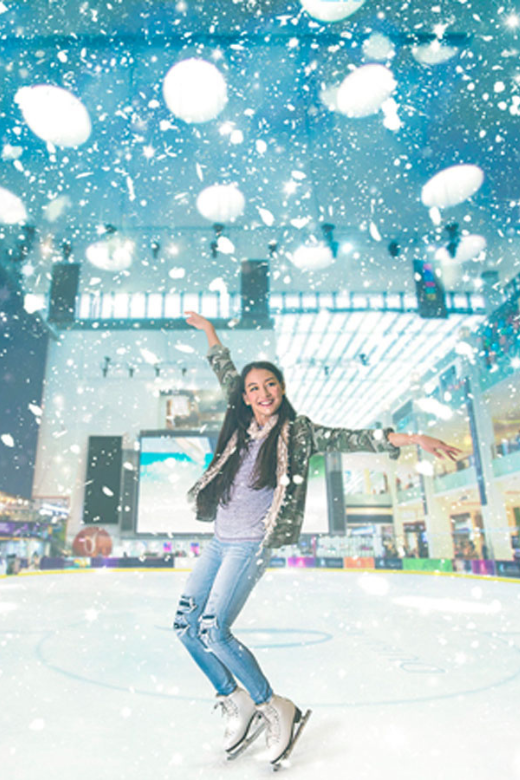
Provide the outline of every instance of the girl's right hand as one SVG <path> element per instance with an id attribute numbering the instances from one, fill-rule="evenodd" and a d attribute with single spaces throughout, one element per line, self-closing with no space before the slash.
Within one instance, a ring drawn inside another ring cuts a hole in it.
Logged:
<path id="1" fill-rule="evenodd" d="M 187 316 L 186 322 L 197 329 L 206 330 L 211 324 L 208 320 L 201 315 L 193 311 L 186 311 L 184 316 Z"/>

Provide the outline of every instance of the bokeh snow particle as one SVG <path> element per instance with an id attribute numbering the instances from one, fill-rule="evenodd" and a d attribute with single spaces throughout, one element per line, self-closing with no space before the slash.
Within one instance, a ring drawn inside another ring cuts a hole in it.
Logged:
<path id="1" fill-rule="evenodd" d="M 90 136 L 92 128 L 88 111 L 81 101 L 70 92 L 60 87 L 46 84 L 35 85 L 37 86 L 21 87 L 15 95 L 15 100 L 19 105 L 26 122 L 35 135 L 47 142 L 60 147 L 78 147 L 87 141 Z"/>
<path id="2" fill-rule="evenodd" d="M 163 83 L 163 93 L 167 106 L 174 115 L 188 123 L 202 123 L 215 119 L 223 110 L 227 102 L 227 88 L 225 79 L 216 66 L 202 59 L 190 58 L 174 65 L 167 73 Z"/>

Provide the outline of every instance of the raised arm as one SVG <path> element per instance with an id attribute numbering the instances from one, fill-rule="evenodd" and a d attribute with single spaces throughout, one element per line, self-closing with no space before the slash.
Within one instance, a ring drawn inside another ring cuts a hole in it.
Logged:
<path id="1" fill-rule="evenodd" d="M 236 386 L 239 376 L 235 366 L 231 359 L 229 350 L 223 345 L 218 337 L 214 327 L 207 319 L 193 311 L 184 312 L 187 316 L 187 324 L 205 332 L 208 343 L 208 352 L 207 356 L 211 367 L 215 374 L 228 401 Z"/>
<path id="2" fill-rule="evenodd" d="M 206 335 L 208 343 L 208 348 L 218 345 L 222 346 L 214 327 L 208 320 L 201 315 L 193 311 L 186 311 L 185 314 L 187 317 L 186 322 L 193 327 L 203 331 Z"/>

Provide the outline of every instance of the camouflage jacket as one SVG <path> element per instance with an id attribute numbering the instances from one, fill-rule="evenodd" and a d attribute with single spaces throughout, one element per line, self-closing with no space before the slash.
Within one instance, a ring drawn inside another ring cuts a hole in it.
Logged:
<path id="1" fill-rule="evenodd" d="M 277 512 L 273 529 L 264 540 L 265 547 L 275 548 L 296 543 L 299 537 L 304 515 L 309 462 L 313 454 L 334 451 L 345 452 L 360 451 L 389 453 L 390 458 L 395 459 L 399 456 L 400 450 L 389 442 L 388 435 L 392 429 L 365 429 L 353 430 L 342 428 L 330 428 L 312 422 L 308 417 L 298 415 L 289 425 L 287 472 L 283 479 L 283 498 Z M 228 400 L 239 377 L 238 373 L 231 359 L 229 350 L 221 345 L 216 345 L 209 350 L 208 359 Z M 210 522 L 215 519 L 217 505 L 208 516 L 197 515 L 198 520 Z M 190 491 L 191 497 L 196 496 L 198 483 Z"/>

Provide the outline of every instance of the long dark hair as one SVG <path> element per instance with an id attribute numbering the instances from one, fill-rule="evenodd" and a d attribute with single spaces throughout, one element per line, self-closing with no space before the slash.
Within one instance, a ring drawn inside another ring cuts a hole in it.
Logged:
<path id="1" fill-rule="evenodd" d="M 234 432 L 238 433 L 236 449 L 221 468 L 219 472 L 199 493 L 197 499 L 197 508 L 202 515 L 206 515 L 220 503 L 225 505 L 229 502 L 232 486 L 244 452 L 249 446 L 250 438 L 247 432 L 253 416 L 252 408 L 244 403 L 243 397 L 246 377 L 253 369 L 262 369 L 271 372 L 281 385 L 285 385 L 283 375 L 279 368 L 267 361 L 258 361 L 247 364 L 243 369 L 229 400 L 213 459 L 209 465 L 211 466 L 218 460 Z M 276 486 L 277 444 L 282 427 L 286 420 L 293 420 L 296 416 L 296 412 L 284 394 L 281 405 L 277 411 L 278 417 L 277 421 L 262 444 L 256 462 L 252 487 L 256 489 Z"/>

